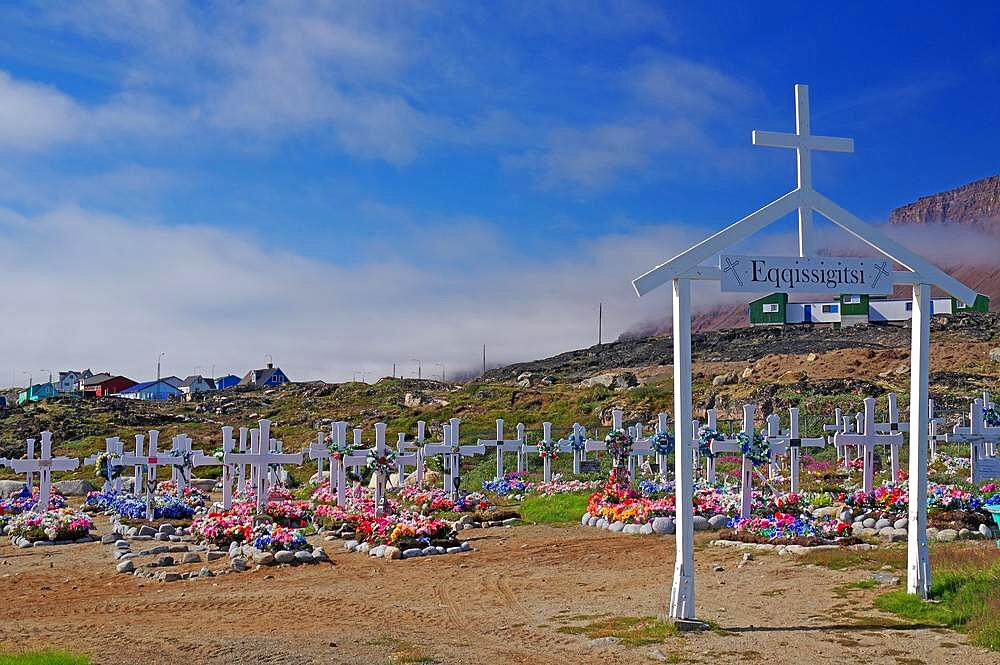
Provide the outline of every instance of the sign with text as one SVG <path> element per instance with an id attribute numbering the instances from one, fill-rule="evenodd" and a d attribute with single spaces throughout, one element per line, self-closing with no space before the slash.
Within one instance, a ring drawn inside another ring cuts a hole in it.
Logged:
<path id="1" fill-rule="evenodd" d="M 977 458 L 973 474 L 973 482 L 974 484 L 990 480 L 1000 479 L 1000 457 Z"/>
<path id="2" fill-rule="evenodd" d="M 888 295 L 893 291 L 892 264 L 889 259 L 878 258 L 826 257 L 774 257 L 746 255 L 720 255 L 721 291 L 726 292 L 764 292 L 854 294 Z"/>

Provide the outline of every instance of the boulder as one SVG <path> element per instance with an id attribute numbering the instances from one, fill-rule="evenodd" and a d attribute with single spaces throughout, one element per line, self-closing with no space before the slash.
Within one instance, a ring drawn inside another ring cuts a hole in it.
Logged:
<path id="1" fill-rule="evenodd" d="M 994 348 L 989 351 L 989 356 L 990 360 L 996 362 L 1000 362 L 1000 347 Z"/>
<path id="2" fill-rule="evenodd" d="M 248 566 L 246 559 L 239 557 L 230 560 L 230 567 L 233 571 L 238 572 L 243 572 L 247 570 Z"/>
<path id="3" fill-rule="evenodd" d="M 907 529 L 908 525 L 908 518 L 899 518 L 893 524 L 894 529 Z"/>
<path id="4" fill-rule="evenodd" d="M 314 561 L 323 562 L 330 561 L 324 549 L 320 547 L 315 547 L 312 552 L 312 557 Z"/>
<path id="5" fill-rule="evenodd" d="M 952 542 L 958 538 L 958 532 L 953 529 L 943 529 L 938 532 L 937 537 L 938 542 Z"/>
<path id="6" fill-rule="evenodd" d="M 14 480 L 0 480 L 0 498 L 7 498 L 21 492 L 25 484 L 23 482 Z"/>
<path id="7" fill-rule="evenodd" d="M 980 535 L 987 539 L 992 539 L 993 535 L 992 531 L 988 525 L 984 524 L 980 524 L 978 531 Z"/>
<path id="8" fill-rule="evenodd" d="M 634 535 L 639 534 L 642 525 L 634 524 L 626 524 L 622 530 L 623 533 Z"/>
<path id="9" fill-rule="evenodd" d="M 662 535 L 673 534 L 675 531 L 675 525 L 673 520 L 668 517 L 656 517 L 651 524 L 652 529 L 655 534 Z"/>
<path id="10" fill-rule="evenodd" d="M 582 517 L 581 520 L 581 525 L 586 526 L 590 520 L 591 516 L 589 512 L 585 512 Z"/>
<path id="11" fill-rule="evenodd" d="M 403 558 L 419 557 L 423 555 L 423 551 L 419 548 L 411 548 L 404 550 L 401 554 Z"/>
<path id="12" fill-rule="evenodd" d="M 325 481 L 330 480 L 330 471 L 326 470 L 322 473 L 322 476 L 318 473 L 312 475 L 308 481 L 312 484 L 317 485 Z"/>
<path id="13" fill-rule="evenodd" d="M 287 550 L 284 550 L 274 553 L 274 561 L 279 564 L 292 564 L 295 560 L 295 553 Z"/>
<path id="14" fill-rule="evenodd" d="M 961 528 L 958 533 L 958 538 L 962 540 L 970 539 L 972 536 L 972 531 L 966 528 Z"/>
<path id="15" fill-rule="evenodd" d="M 603 374 L 599 374 L 583 380 L 580 384 L 581 387 L 590 387 L 601 386 L 610 389 L 614 382 L 616 374 L 610 373 L 605 373 Z"/>
<path id="16" fill-rule="evenodd" d="M 301 563 L 310 563 L 314 560 L 311 552 L 304 550 L 299 550 L 294 553 L 294 561 Z"/>
<path id="17" fill-rule="evenodd" d="M 402 552 L 399 548 L 392 546 L 386 546 L 383 554 L 383 558 L 388 559 L 398 559 L 402 558 Z"/>
<path id="18" fill-rule="evenodd" d="M 607 529 L 609 526 L 609 522 L 604 518 L 600 518 L 595 526 L 602 529 Z"/>
<path id="19" fill-rule="evenodd" d="M 126 560 L 117 564 L 116 569 L 118 573 L 131 573 L 135 570 L 135 566 L 132 560 Z"/>
<path id="20" fill-rule="evenodd" d="M 710 525 L 713 530 L 718 530 L 724 528 L 727 524 L 730 518 L 726 515 L 718 514 L 714 515 L 708 520 Z"/>
<path id="21" fill-rule="evenodd" d="M 709 530 L 711 527 L 710 521 L 702 516 L 693 516 L 692 524 L 694 530 Z"/>
<path id="22" fill-rule="evenodd" d="M 892 522 L 885 518 L 881 518 L 876 521 L 872 528 L 880 531 L 887 527 L 892 527 Z"/>
<path id="23" fill-rule="evenodd" d="M 841 510 L 841 508 L 836 506 L 827 506 L 811 510 L 812 514 L 817 517 L 826 517 L 833 518 L 837 517 Z"/>
<path id="24" fill-rule="evenodd" d="M 184 564 L 197 563 L 201 562 L 201 558 L 199 554 L 195 552 L 189 552 L 184 554 L 181 561 Z"/>
<path id="25" fill-rule="evenodd" d="M 192 478 L 190 484 L 199 490 L 207 493 L 212 492 L 218 483 L 218 480 L 213 479 Z"/>
<path id="26" fill-rule="evenodd" d="M 65 480 L 53 483 L 53 487 L 61 494 L 65 496 L 85 496 L 90 492 L 97 490 L 88 480 Z"/>
<path id="27" fill-rule="evenodd" d="M 653 530 L 651 524 L 643 524 L 638 532 L 642 535 L 649 535 L 653 534 Z"/>
<path id="28" fill-rule="evenodd" d="M 275 562 L 275 557 L 272 553 L 264 551 L 256 551 L 252 556 L 254 562 L 260 565 L 267 566 L 273 565 Z"/>

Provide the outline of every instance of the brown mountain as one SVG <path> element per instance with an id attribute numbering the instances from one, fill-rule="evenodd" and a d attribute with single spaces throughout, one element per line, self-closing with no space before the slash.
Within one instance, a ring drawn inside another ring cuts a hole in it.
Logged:
<path id="1" fill-rule="evenodd" d="M 972 227 L 1000 235 L 1000 175 L 995 175 L 949 190 L 920 198 L 916 201 L 891 210 L 888 223 L 895 226 L 916 225 L 959 225 Z M 990 297 L 992 310 L 1000 310 L 1000 265 L 996 262 L 978 264 L 940 265 L 944 270 L 972 288 Z M 700 331 L 748 326 L 746 307 L 741 306 L 717 305 L 693 313 L 692 328 Z M 669 323 L 647 323 L 635 327 L 622 336 L 627 338 L 643 335 L 666 334 L 670 332 Z M 905 290 L 897 290 L 897 297 L 905 297 Z"/>

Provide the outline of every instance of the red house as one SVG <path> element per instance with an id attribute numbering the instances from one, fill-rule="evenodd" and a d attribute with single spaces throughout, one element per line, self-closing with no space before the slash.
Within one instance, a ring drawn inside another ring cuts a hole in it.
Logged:
<path id="1" fill-rule="evenodd" d="M 115 376 L 98 383 L 94 389 L 94 395 L 97 397 L 104 397 L 114 395 L 137 384 L 136 382 L 123 376 Z"/>

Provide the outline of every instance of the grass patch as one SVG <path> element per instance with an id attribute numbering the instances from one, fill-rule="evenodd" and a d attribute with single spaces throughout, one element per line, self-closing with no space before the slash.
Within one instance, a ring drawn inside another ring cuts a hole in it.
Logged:
<path id="1" fill-rule="evenodd" d="M 559 628 L 558 632 L 575 635 L 583 635 L 590 639 L 596 639 L 610 637 L 618 639 L 622 645 L 633 647 L 645 646 L 662 643 L 669 637 L 677 635 L 678 631 L 674 624 L 652 617 L 611 617 L 597 620 L 583 626 L 566 626 Z"/>
<path id="2" fill-rule="evenodd" d="M 975 644 L 1000 652 L 1000 560 L 995 553 L 981 547 L 977 550 L 967 550 L 963 552 L 950 552 L 939 561 L 932 561 L 933 581 L 929 597 L 932 602 L 924 601 L 901 590 L 889 592 L 877 598 L 875 604 L 878 608 L 913 620 L 942 625 L 967 633 Z"/>
<path id="3" fill-rule="evenodd" d="M 519 511 L 524 521 L 542 524 L 552 524 L 579 521 L 587 509 L 588 495 L 580 494 L 559 494 L 545 497 L 531 496 L 525 499 L 521 505 Z"/>
<path id="4" fill-rule="evenodd" d="M 91 661 L 88 657 L 55 651 L 40 651 L 38 652 L 29 652 L 18 654 L 0 654 L 0 665 L 90 665 Z"/>
<path id="5" fill-rule="evenodd" d="M 847 589 L 871 589 L 879 586 L 879 583 L 874 580 L 861 580 L 849 583 L 842 586 Z"/>
<path id="6" fill-rule="evenodd" d="M 809 552 L 799 557 L 799 565 L 817 565 L 836 570 L 843 570 L 860 568 L 869 570 L 878 569 L 886 565 L 890 566 L 894 569 L 901 570 L 905 568 L 907 554 L 905 548 L 887 548 L 882 547 L 873 550 L 857 551 L 842 548 Z"/>

